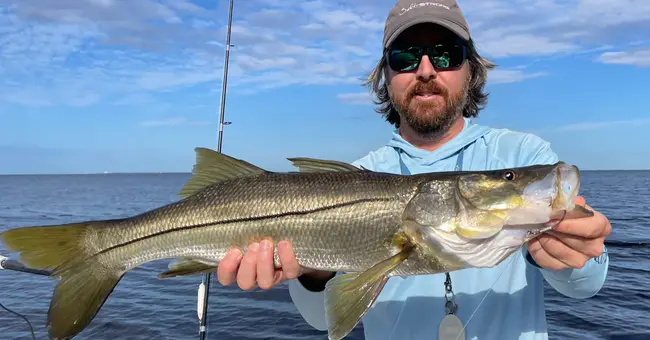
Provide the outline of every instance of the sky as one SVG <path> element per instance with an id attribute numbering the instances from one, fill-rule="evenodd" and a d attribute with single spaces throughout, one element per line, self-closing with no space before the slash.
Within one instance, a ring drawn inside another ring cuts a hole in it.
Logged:
<path id="1" fill-rule="evenodd" d="M 216 148 L 217 144 L 229 1 L 219 0 L 0 0 L 0 173 L 191 172 L 195 146 Z M 537 134 L 549 142 L 562 159 L 585 169 L 650 169 L 650 0 L 459 0 L 481 54 L 499 64 L 488 77 L 489 104 L 476 123 Z M 387 143 L 394 129 L 377 114 L 362 81 L 378 60 L 385 18 L 395 0 L 235 0 L 225 117 L 232 124 L 224 127 L 223 152 L 275 171 L 292 170 L 288 157 L 310 157 L 352 161 Z"/>

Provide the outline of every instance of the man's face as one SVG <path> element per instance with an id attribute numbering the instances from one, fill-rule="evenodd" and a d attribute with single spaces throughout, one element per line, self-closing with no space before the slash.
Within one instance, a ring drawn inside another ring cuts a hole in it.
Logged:
<path id="1" fill-rule="evenodd" d="M 467 89 L 469 77 L 469 67 L 467 61 L 463 62 L 462 67 L 454 70 L 444 70 L 436 69 L 427 55 L 423 55 L 417 68 L 409 71 L 397 72 L 387 65 L 387 76 L 389 93 L 395 107 L 400 114 L 402 124 L 406 123 L 416 132 L 424 137 L 429 136 L 433 137 L 445 132 L 456 120 L 461 114 L 467 100 Z M 453 41 L 456 37 L 452 32 L 434 24 L 420 24 L 407 29 L 398 37 L 393 46 L 401 49 L 413 46 L 432 46 L 442 41 Z"/>

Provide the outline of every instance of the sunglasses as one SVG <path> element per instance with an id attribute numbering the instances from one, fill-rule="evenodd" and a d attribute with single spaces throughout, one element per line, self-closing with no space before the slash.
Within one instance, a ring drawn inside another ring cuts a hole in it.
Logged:
<path id="1" fill-rule="evenodd" d="M 467 48 L 465 44 L 458 40 L 451 40 L 449 41 L 444 41 L 428 46 L 416 46 L 392 47 L 386 51 L 385 56 L 387 62 L 391 69 L 397 72 L 406 72 L 414 70 L 419 67 L 423 55 L 427 55 L 434 68 L 443 71 L 459 69 L 467 58 Z"/>

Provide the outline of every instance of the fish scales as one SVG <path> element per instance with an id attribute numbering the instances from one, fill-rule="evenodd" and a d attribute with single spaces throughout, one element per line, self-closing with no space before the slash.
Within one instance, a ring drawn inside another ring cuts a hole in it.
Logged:
<path id="1" fill-rule="evenodd" d="M 416 184 L 422 180 L 412 177 L 373 173 L 326 173 L 322 174 L 273 174 L 214 184 L 195 196 L 116 223 L 112 228 L 121 235 L 122 243 L 117 243 L 104 236 L 113 232 L 91 233 L 88 242 L 94 244 L 97 250 L 117 253 L 109 256 L 115 264 L 126 264 L 127 269 L 160 257 L 195 257 L 218 262 L 232 245 L 245 249 L 250 242 L 268 238 L 276 241 L 287 240 L 291 242 L 298 261 L 305 267 L 327 270 L 361 271 L 395 253 L 393 242 L 394 235 L 400 231 L 402 214 L 408 201 L 416 192 Z"/>

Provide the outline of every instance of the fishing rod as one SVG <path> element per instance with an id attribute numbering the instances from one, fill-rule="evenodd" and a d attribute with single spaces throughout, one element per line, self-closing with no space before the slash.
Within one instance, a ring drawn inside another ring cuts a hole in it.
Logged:
<path id="1" fill-rule="evenodd" d="M 232 19 L 234 0 L 230 0 L 227 34 L 225 50 L 224 70 L 223 75 L 221 99 L 220 108 L 219 127 L 217 151 L 222 152 L 223 131 L 225 125 L 230 125 L 232 122 L 225 122 L 225 111 L 226 93 L 228 72 L 230 49 L 232 45 L 230 43 L 231 37 Z M 210 281 L 212 273 L 205 273 L 198 289 L 197 310 L 199 321 L 199 340 L 205 340 L 207 332 L 207 320 L 208 302 L 210 286 Z"/>
<path id="2" fill-rule="evenodd" d="M 48 276 L 52 273 L 46 270 L 36 269 L 27 267 L 18 261 L 17 260 L 13 260 L 7 257 L 0 255 L 0 270 L 10 270 L 39 275 Z"/>
<path id="3" fill-rule="evenodd" d="M 0 270 L 9 270 L 39 275 L 45 276 L 49 276 L 52 272 L 46 270 L 36 269 L 27 267 L 20 262 L 1 255 L 0 256 Z M 0 308 L 23 319 L 27 323 L 32 340 L 36 340 L 34 329 L 31 323 L 27 317 L 17 312 L 12 310 L 0 303 Z"/>

